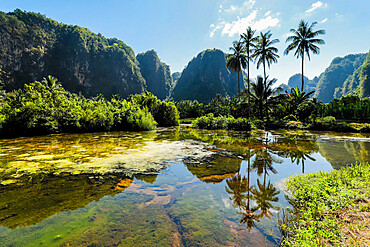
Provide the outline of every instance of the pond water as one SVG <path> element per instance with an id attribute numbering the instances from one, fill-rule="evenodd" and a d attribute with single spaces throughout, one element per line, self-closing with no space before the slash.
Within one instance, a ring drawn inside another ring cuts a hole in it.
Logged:
<path id="1" fill-rule="evenodd" d="M 349 163 L 370 161 L 370 135 L 298 131 L 253 131 L 249 133 L 242 132 L 198 130 L 183 126 L 175 128 L 161 128 L 155 131 L 143 132 L 123 132 L 55 135 L 40 137 L 0 140 L 0 246 L 278 246 L 280 239 L 277 218 L 279 210 L 289 205 L 284 196 L 283 185 L 287 177 L 298 174 L 337 169 Z"/>

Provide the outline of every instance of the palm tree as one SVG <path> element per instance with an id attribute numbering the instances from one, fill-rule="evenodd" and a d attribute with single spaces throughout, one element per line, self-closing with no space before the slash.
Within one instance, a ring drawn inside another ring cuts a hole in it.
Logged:
<path id="1" fill-rule="evenodd" d="M 226 67 L 230 69 L 231 69 L 232 72 L 237 72 L 238 74 L 238 94 L 240 94 L 240 89 L 239 74 L 242 70 L 246 68 L 247 58 L 246 60 L 245 49 L 241 42 L 234 41 L 233 43 L 233 47 L 230 47 L 230 50 L 234 53 L 227 55 L 226 60 Z"/>
<path id="2" fill-rule="evenodd" d="M 276 89 L 273 89 L 272 86 L 276 81 L 276 79 L 268 80 L 268 78 L 267 77 L 265 81 L 261 76 L 258 76 L 256 81 L 255 82 L 251 84 L 251 93 L 252 99 L 257 107 L 259 111 L 259 116 L 262 120 L 265 110 L 267 110 L 269 106 L 273 104 L 277 98 L 277 97 L 274 96 Z"/>
<path id="3" fill-rule="evenodd" d="M 313 22 L 309 27 L 307 23 L 302 20 L 299 24 L 298 29 L 292 29 L 289 31 L 293 34 L 287 38 L 285 42 L 291 42 L 285 50 L 284 53 L 286 56 L 291 51 L 295 49 L 295 53 L 294 54 L 297 58 L 301 57 L 302 61 L 302 92 L 304 89 L 304 58 L 305 52 L 307 55 L 310 61 L 310 51 L 315 54 L 319 54 L 320 48 L 316 45 L 321 45 L 326 43 L 322 39 L 318 39 L 317 36 L 325 34 L 325 30 L 320 30 L 314 31 L 313 28 L 318 22 Z"/>
<path id="4" fill-rule="evenodd" d="M 270 69 L 270 65 L 273 61 L 275 63 L 277 62 L 277 58 L 279 58 L 279 55 L 277 55 L 278 50 L 277 48 L 272 46 L 274 44 L 279 42 L 278 38 L 270 40 L 272 35 L 269 30 L 268 32 L 264 33 L 261 32 L 252 56 L 254 58 L 256 58 L 257 62 L 257 70 L 262 63 L 263 65 L 265 83 L 267 79 L 266 72 L 266 62 L 268 66 Z"/>
<path id="5" fill-rule="evenodd" d="M 251 51 L 256 47 L 255 43 L 258 41 L 258 37 L 254 37 L 254 35 L 256 31 L 251 29 L 251 27 L 249 26 L 246 33 L 241 34 L 241 36 L 242 42 L 246 50 L 247 56 L 247 65 L 248 71 L 247 75 L 248 91 L 248 115 L 250 118 L 250 68 L 249 63 L 252 58 L 251 57 Z"/>
<path id="6" fill-rule="evenodd" d="M 52 92 L 55 90 L 59 89 L 62 86 L 60 82 L 58 82 L 58 79 L 50 75 L 47 75 L 49 76 L 43 78 L 42 83 L 44 83 L 44 84 L 47 88 L 48 89 Z"/>

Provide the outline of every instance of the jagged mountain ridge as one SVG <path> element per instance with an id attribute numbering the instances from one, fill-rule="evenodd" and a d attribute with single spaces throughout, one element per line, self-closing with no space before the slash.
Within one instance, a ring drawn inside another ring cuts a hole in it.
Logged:
<path id="1" fill-rule="evenodd" d="M 201 102 L 207 103 L 218 94 L 224 95 L 235 96 L 238 91 L 237 73 L 232 73 L 227 70 L 225 61 L 226 55 L 225 53 L 218 49 L 209 49 L 204 51 L 203 51 L 191 60 L 181 74 L 181 75 L 177 82 L 172 94 L 173 99 L 178 101 L 181 100 L 197 100 Z M 244 88 L 243 75 L 240 75 L 241 90 Z"/>
<path id="2" fill-rule="evenodd" d="M 165 99 L 169 96 L 171 91 L 173 87 L 173 81 L 169 66 L 162 62 L 160 60 L 157 54 L 153 49 L 144 53 L 139 53 L 136 57 L 139 63 L 139 66 L 141 70 L 141 73 L 145 79 L 147 84 L 147 90 L 151 92 L 159 98 L 161 99 Z"/>

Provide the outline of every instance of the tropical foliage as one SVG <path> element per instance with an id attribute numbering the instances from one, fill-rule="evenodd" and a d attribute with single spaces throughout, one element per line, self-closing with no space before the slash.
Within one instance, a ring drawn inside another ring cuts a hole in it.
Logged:
<path id="1" fill-rule="evenodd" d="M 101 94 L 93 98 L 88 99 L 83 96 L 71 93 L 65 90 L 57 79 L 49 75 L 40 82 L 36 81 L 25 85 L 24 88 L 7 94 L 0 100 L 0 132 L 1 136 L 39 135 L 43 134 L 67 132 L 85 132 L 119 130 L 150 130 L 155 129 L 158 121 L 160 126 L 179 125 L 178 120 L 179 116 L 176 108 L 173 102 L 164 102 L 159 100 L 153 95 L 147 92 L 141 95 L 132 95 L 129 101 L 122 99 L 118 96 L 114 96 L 110 101 L 106 100 Z"/>
<path id="2" fill-rule="evenodd" d="M 140 106 L 140 107 L 148 110 L 153 116 L 159 126 L 174 126 L 179 125 L 179 119 L 180 117 L 177 108 L 173 102 L 166 102 L 160 100 L 150 92 L 147 91 L 141 94 L 131 95 L 130 94 L 129 101 L 135 104 Z"/>
<path id="3" fill-rule="evenodd" d="M 251 129 L 251 127 L 248 120 L 244 118 L 239 118 L 235 119 L 235 118 L 231 116 L 227 117 L 223 116 L 213 117 L 215 116 L 211 113 L 204 116 L 200 117 L 193 121 L 192 124 L 195 128 L 206 129 L 221 129 L 236 130 L 247 131 Z"/>

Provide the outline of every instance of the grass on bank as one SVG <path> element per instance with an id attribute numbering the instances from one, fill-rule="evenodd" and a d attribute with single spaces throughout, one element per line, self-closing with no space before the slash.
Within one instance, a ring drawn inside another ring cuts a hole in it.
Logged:
<path id="1" fill-rule="evenodd" d="M 291 197 L 288 199 L 293 206 L 293 209 L 288 209 L 283 212 L 279 219 L 279 223 L 283 237 L 281 246 L 370 246 L 370 165 L 368 163 L 352 165 L 328 173 L 322 172 L 293 177 L 288 180 L 287 185 L 287 190 L 291 193 Z"/>

